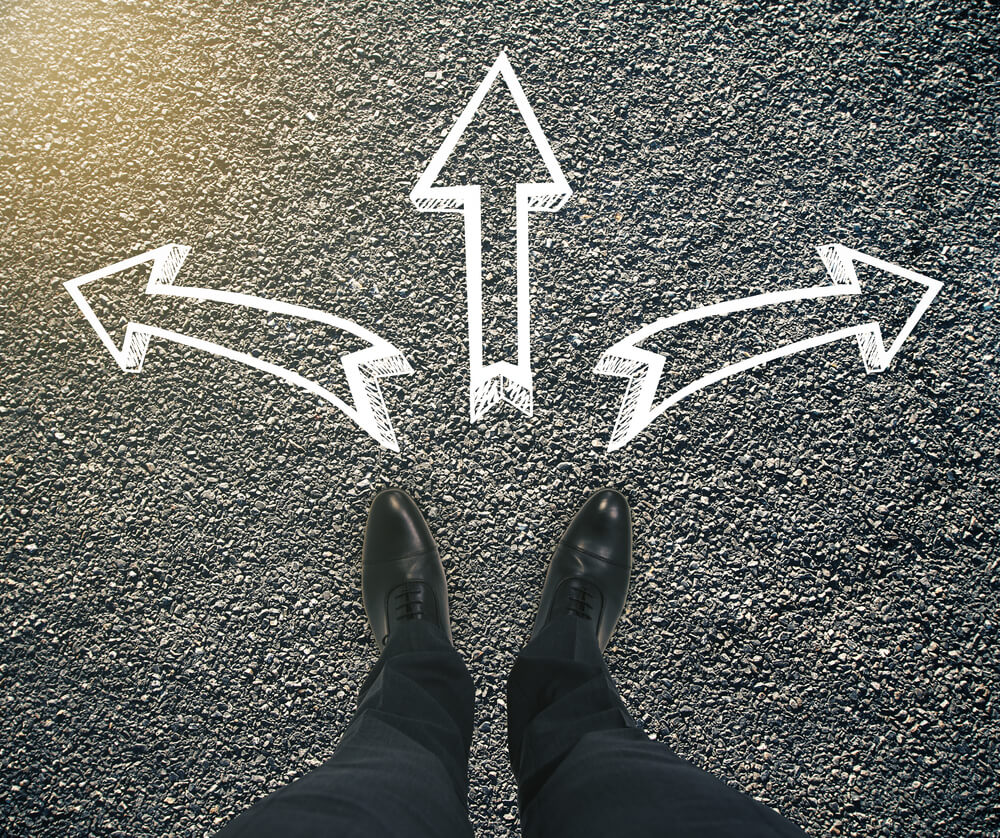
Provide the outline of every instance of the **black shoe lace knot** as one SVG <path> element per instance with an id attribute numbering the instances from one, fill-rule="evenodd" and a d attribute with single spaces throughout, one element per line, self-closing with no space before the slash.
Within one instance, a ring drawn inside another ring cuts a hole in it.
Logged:
<path id="1" fill-rule="evenodd" d="M 421 620 L 425 618 L 425 599 L 423 593 L 423 584 L 415 582 L 408 582 L 398 587 L 394 596 L 397 620 Z"/>
<path id="2" fill-rule="evenodd" d="M 568 609 L 570 613 L 581 618 L 589 620 L 592 619 L 591 612 L 594 606 L 593 599 L 593 594 L 585 584 L 580 583 L 570 584 L 568 595 Z"/>

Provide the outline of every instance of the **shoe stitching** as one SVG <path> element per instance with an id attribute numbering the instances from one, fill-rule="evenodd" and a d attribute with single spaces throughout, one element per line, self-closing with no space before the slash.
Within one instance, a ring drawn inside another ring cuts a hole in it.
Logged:
<path id="1" fill-rule="evenodd" d="M 628 564 L 620 564 L 605 557 L 603 557 L 585 549 L 574 546 L 561 541 L 558 546 L 568 550 L 599 561 L 605 564 L 620 568 L 625 568 L 629 566 Z"/>
<path id="2" fill-rule="evenodd" d="M 407 559 L 411 559 L 429 555 L 437 556 L 437 547 L 426 550 L 413 552 L 385 560 L 374 559 L 370 559 L 365 563 L 370 564 L 377 564 L 382 565 Z"/>

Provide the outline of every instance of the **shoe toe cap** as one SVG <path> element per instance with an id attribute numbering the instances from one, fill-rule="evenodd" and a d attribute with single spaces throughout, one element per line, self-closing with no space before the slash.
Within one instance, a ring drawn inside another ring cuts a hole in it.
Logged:
<path id="1" fill-rule="evenodd" d="M 365 562 L 382 562 L 398 560 L 403 557 L 436 550 L 436 546 L 426 523 L 414 501 L 406 492 L 398 489 L 386 489 L 375 496 L 370 507 L 363 551 Z"/>
<path id="2" fill-rule="evenodd" d="M 580 510 L 568 528 L 562 540 L 565 546 L 580 550 L 616 564 L 629 565 L 631 560 L 631 516 L 628 502 L 622 494 L 613 489 L 602 489 L 592 495 Z"/>

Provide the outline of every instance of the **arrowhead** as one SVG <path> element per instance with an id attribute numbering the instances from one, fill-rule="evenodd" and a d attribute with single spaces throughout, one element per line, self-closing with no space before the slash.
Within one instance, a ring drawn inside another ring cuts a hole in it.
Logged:
<path id="1" fill-rule="evenodd" d="M 562 207 L 572 193 L 506 55 L 501 53 L 481 83 L 413 189 L 410 196 L 417 209 L 423 211 L 459 211 L 464 209 L 468 189 L 482 179 L 469 170 L 485 163 L 491 181 L 496 181 L 501 173 L 495 164 L 499 155 L 491 153 L 487 156 L 473 144 L 464 144 L 463 153 L 454 153 L 487 96 L 499 78 L 503 80 L 530 138 L 546 172 L 547 181 L 523 180 L 523 174 L 516 177 L 515 182 L 523 183 L 529 210 L 555 211 Z M 456 167 L 464 176 L 458 185 L 436 185 L 444 168 L 451 161 L 457 161 Z M 528 166 L 531 179 L 539 168 L 521 152 L 515 162 L 523 168 Z M 501 125 L 500 131 L 510 136 L 514 136 L 516 128 Z M 500 136 L 496 130 L 490 132 L 492 137 Z"/>
<path id="2" fill-rule="evenodd" d="M 867 372 L 880 372 L 886 370 L 901 347 L 942 287 L 942 282 L 835 243 L 816 248 L 834 284 L 853 286 L 857 292 L 874 297 L 891 295 L 893 291 L 881 291 L 885 284 L 885 277 L 879 275 L 874 284 L 868 276 L 863 284 L 858 278 L 856 265 L 861 264 L 895 277 L 899 277 L 916 284 L 923 289 L 920 298 L 891 342 L 887 343 L 883 337 L 882 324 L 875 322 L 868 324 L 868 328 L 857 336 L 858 347 Z"/>
<path id="3" fill-rule="evenodd" d="M 185 245 L 168 244 L 87 274 L 75 278 L 66 282 L 65 287 L 105 346 L 122 369 L 128 372 L 140 372 L 151 335 L 133 322 L 128 323 L 121 346 L 112 338 L 110 329 L 114 329 L 106 315 L 103 323 L 81 289 L 86 286 L 113 275 L 122 273 L 142 264 L 152 262 L 149 280 L 144 290 L 145 294 L 153 293 L 157 286 L 172 285 L 190 249 Z M 87 289 L 91 299 L 100 284 Z"/>

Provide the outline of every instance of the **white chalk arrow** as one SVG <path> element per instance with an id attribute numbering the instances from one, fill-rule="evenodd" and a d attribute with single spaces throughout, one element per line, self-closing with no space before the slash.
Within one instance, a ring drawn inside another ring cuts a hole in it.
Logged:
<path id="1" fill-rule="evenodd" d="M 494 404 L 504 400 L 531 417 L 533 408 L 530 332 L 529 231 L 528 213 L 534 211 L 552 212 L 560 209 L 571 195 L 571 191 L 506 55 L 501 53 L 433 157 L 411 192 L 410 198 L 418 210 L 428 212 L 458 212 L 464 215 L 470 370 L 470 420 L 475 423 Z M 546 167 L 550 183 L 517 183 L 515 193 L 516 215 L 516 363 L 501 361 L 483 364 L 482 289 L 482 219 L 481 186 L 477 184 L 445 187 L 432 186 L 498 76 L 502 77 Z"/>
<path id="2" fill-rule="evenodd" d="M 849 337 L 856 339 L 867 373 L 881 372 L 887 368 L 942 286 L 941 282 L 838 244 L 830 244 L 817 248 L 833 284 L 788 291 L 766 293 L 689 310 L 655 321 L 623 339 L 606 350 L 595 367 L 596 373 L 624 377 L 628 383 L 607 448 L 614 451 L 625 445 L 666 410 L 688 396 L 718 381 L 777 359 Z M 654 401 L 665 360 L 665 356 L 639 348 L 640 343 L 658 333 L 676 326 L 709 317 L 722 316 L 772 305 L 844 295 L 857 295 L 863 292 L 854 267 L 857 262 L 912 281 L 926 288 L 918 303 L 889 347 L 885 346 L 880 325 L 872 322 L 851 326 L 792 343 L 721 368 L 686 385 L 655 406 Z"/>
<path id="3" fill-rule="evenodd" d="M 372 332 L 348 320 L 313 309 L 248 295 L 211 289 L 179 286 L 174 281 L 190 248 L 184 245 L 168 244 L 65 282 L 66 288 L 106 348 L 124 371 L 136 373 L 141 371 L 151 337 L 158 337 L 224 357 L 274 375 L 332 403 L 381 444 L 395 451 L 399 450 L 393 426 L 378 383 L 379 377 L 410 373 L 412 369 L 406 359 L 395 347 Z M 101 279 L 151 261 L 152 267 L 144 294 L 188 298 L 238 306 L 316 322 L 336 328 L 369 342 L 371 346 L 341 357 L 354 406 L 349 405 L 326 388 L 288 369 L 218 344 L 152 325 L 128 322 L 121 347 L 117 346 L 85 297 L 82 288 Z"/>

